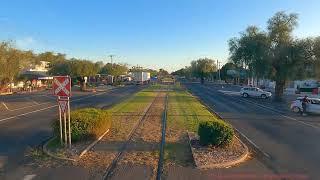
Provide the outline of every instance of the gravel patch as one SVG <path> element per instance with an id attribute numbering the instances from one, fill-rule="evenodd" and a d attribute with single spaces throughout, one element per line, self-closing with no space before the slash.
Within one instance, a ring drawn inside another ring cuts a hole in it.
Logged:
<path id="1" fill-rule="evenodd" d="M 160 93 L 149 111 L 146 116 L 144 121 L 134 134 L 127 147 L 114 172 L 113 179 L 116 179 L 116 177 L 122 177 L 121 173 L 123 173 L 123 167 L 131 167 L 131 170 L 128 170 L 128 172 L 133 172 L 136 177 L 138 172 L 132 171 L 132 168 L 138 168 L 144 167 L 144 173 L 151 175 L 146 179 L 155 179 L 158 161 L 159 159 L 159 150 L 161 139 L 161 129 L 162 113 L 164 109 L 165 93 Z M 143 176 L 141 173 L 141 177 Z"/>
<path id="2" fill-rule="evenodd" d="M 203 146 L 200 144 L 199 137 L 194 133 L 188 133 L 189 135 L 191 148 L 192 148 L 194 160 L 198 168 L 209 168 L 210 166 L 215 167 L 219 167 L 219 164 L 231 162 L 235 161 L 240 158 L 245 154 L 247 153 L 247 148 L 241 143 L 239 139 L 234 137 L 232 143 L 229 145 L 224 147 L 208 146 Z"/>

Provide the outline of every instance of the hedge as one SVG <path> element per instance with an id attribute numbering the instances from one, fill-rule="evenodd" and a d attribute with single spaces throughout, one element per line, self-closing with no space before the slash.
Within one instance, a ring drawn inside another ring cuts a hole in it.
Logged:
<path id="1" fill-rule="evenodd" d="M 212 121 L 203 121 L 199 123 L 198 132 L 198 133 L 200 137 L 200 143 L 203 145 L 213 145 L 218 146 L 229 145 L 232 141 L 234 135 L 234 131 L 232 127 L 228 124 L 220 120 L 214 120 Z"/>
<path id="2" fill-rule="evenodd" d="M 111 115 L 107 111 L 93 108 L 83 108 L 85 109 L 80 109 L 72 111 L 71 112 L 71 133 L 72 141 L 77 141 L 92 138 L 94 139 L 99 137 L 101 135 L 108 129 L 111 127 L 111 121 L 112 123 Z M 60 134 L 59 121 L 54 121 L 53 126 L 52 124 L 54 134 L 56 137 L 60 137 Z"/>

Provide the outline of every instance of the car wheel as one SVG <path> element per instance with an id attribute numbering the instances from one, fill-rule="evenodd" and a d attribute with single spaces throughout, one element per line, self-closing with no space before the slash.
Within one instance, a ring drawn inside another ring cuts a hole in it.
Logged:
<path id="1" fill-rule="evenodd" d="M 262 99 L 266 99 L 268 97 L 264 94 L 262 94 L 261 97 Z"/>
<path id="2" fill-rule="evenodd" d="M 292 111 L 296 113 L 299 113 L 300 112 L 300 108 L 296 106 L 292 108 Z"/>
<path id="3" fill-rule="evenodd" d="M 248 94 L 247 93 L 243 93 L 243 97 L 247 98 L 248 96 Z"/>

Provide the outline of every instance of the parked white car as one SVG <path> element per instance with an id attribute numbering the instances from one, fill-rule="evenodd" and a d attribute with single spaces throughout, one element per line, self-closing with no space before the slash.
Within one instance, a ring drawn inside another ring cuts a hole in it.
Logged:
<path id="1" fill-rule="evenodd" d="M 255 87 L 242 87 L 240 91 L 240 95 L 246 98 L 249 97 L 257 97 L 261 98 L 266 99 L 272 96 L 272 93 L 267 91 L 265 91 L 259 88 Z"/>
<path id="2" fill-rule="evenodd" d="M 306 111 L 307 113 L 311 113 L 320 114 L 320 98 L 312 98 L 308 97 L 307 99 L 309 102 L 306 107 Z M 302 101 L 304 97 L 299 97 L 294 101 L 292 102 L 290 107 L 293 112 L 298 113 L 302 111 L 303 110 L 302 105 Z"/>

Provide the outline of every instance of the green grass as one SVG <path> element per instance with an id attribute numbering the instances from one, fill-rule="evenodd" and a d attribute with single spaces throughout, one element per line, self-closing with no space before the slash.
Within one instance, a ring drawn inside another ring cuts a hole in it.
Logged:
<path id="1" fill-rule="evenodd" d="M 168 162 L 169 161 L 175 162 L 177 164 L 183 166 L 189 166 L 193 164 L 193 162 L 191 150 L 189 146 L 188 141 L 187 139 L 183 140 L 184 141 L 173 143 L 166 143 L 165 147 L 164 156 L 164 161 Z"/>
<path id="2" fill-rule="evenodd" d="M 56 149 L 61 147 L 60 139 L 56 137 L 53 138 L 55 139 L 49 140 L 51 141 L 47 144 L 47 148 L 50 149 Z"/>
<path id="3" fill-rule="evenodd" d="M 168 126 L 174 126 L 177 128 L 190 131 L 193 132 L 197 132 L 198 130 L 199 122 L 203 121 L 212 120 L 218 120 L 218 118 L 212 114 L 194 97 L 189 93 L 178 86 L 175 86 L 173 91 L 169 93 L 168 110 L 168 116 L 167 123 L 168 121 Z"/>
<path id="4" fill-rule="evenodd" d="M 175 164 L 183 166 L 193 166 L 193 160 L 191 151 L 189 145 L 187 136 L 186 131 L 198 133 L 199 123 L 203 121 L 214 121 L 219 119 L 207 110 L 207 108 L 200 103 L 199 100 L 194 97 L 180 86 L 180 84 L 179 84 L 169 86 L 173 90 L 169 92 L 168 107 L 167 128 L 173 130 L 173 132 L 177 132 L 178 137 L 179 136 L 178 140 L 166 142 L 165 151 L 165 158 L 164 156 L 166 162 L 172 162 Z"/>
<path id="5" fill-rule="evenodd" d="M 114 113 L 119 113 L 123 112 L 130 113 L 138 112 L 142 110 L 153 100 L 156 95 L 156 91 L 152 91 L 161 87 L 158 85 L 152 85 L 147 88 L 143 90 L 138 92 L 128 99 L 116 105 L 109 109 L 107 110 Z"/>

